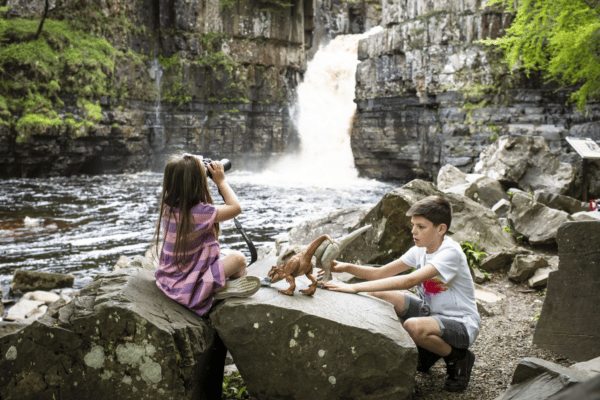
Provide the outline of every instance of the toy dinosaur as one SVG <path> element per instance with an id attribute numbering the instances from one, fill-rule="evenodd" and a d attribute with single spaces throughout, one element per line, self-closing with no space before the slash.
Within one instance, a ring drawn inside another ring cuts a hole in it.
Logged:
<path id="1" fill-rule="evenodd" d="M 334 240 L 332 244 L 324 243 L 319 247 L 315 253 L 316 260 L 316 267 L 324 270 L 323 276 L 318 280 L 322 282 L 326 282 L 332 279 L 331 272 L 331 262 L 337 258 L 345 247 L 347 246 L 359 236 L 363 233 L 372 228 L 372 225 L 366 225 L 354 231 L 343 237 Z"/>
<path id="2" fill-rule="evenodd" d="M 312 258 L 315 252 L 326 239 L 333 244 L 333 240 L 327 235 L 323 235 L 316 239 L 304 250 L 293 256 L 282 266 L 273 266 L 267 276 L 271 278 L 270 283 L 274 283 L 284 279 L 290 284 L 290 288 L 279 290 L 280 293 L 293 296 L 295 288 L 295 278 L 305 274 L 312 284 L 306 289 L 299 291 L 307 295 L 313 295 L 317 287 L 317 279 L 312 275 L 313 267 Z"/>

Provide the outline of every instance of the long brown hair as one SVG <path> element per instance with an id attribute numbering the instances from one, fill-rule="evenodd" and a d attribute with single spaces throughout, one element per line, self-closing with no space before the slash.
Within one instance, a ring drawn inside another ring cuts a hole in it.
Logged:
<path id="1" fill-rule="evenodd" d="M 163 230 L 161 226 L 163 219 L 168 221 L 176 218 L 175 209 L 179 209 L 179 218 L 174 249 L 175 264 L 181 265 L 185 263 L 186 240 L 193 227 L 192 220 L 191 208 L 200 203 L 214 204 L 209 189 L 205 170 L 200 159 L 195 156 L 186 154 L 172 157 L 165 167 L 159 217 L 156 230 L 156 249 L 159 257 L 165 242 L 160 247 L 160 237 Z M 214 223 L 215 237 L 218 237 L 219 229 L 219 223 Z"/>

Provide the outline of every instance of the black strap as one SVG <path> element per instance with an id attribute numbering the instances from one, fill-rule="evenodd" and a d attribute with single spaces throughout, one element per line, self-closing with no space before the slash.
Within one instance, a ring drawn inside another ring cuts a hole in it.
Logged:
<path id="1" fill-rule="evenodd" d="M 233 220 L 235 224 L 236 227 L 246 242 L 248 246 L 251 256 L 251 260 L 247 267 L 254 263 L 257 259 L 257 251 L 253 243 L 250 238 L 246 234 L 238 220 L 235 217 Z"/>
<path id="2" fill-rule="evenodd" d="M 235 217 L 233 220 L 236 227 L 246 242 L 248 246 L 251 256 L 251 260 L 249 264 L 246 266 L 248 267 L 254 263 L 257 259 L 257 251 L 253 243 L 244 230 L 239 222 Z M 219 193 L 223 199 L 223 201 L 225 201 L 224 197 L 221 192 L 222 191 L 218 190 Z"/>

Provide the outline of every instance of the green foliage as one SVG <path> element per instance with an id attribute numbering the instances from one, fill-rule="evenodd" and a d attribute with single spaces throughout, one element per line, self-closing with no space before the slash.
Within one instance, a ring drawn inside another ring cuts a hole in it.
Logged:
<path id="1" fill-rule="evenodd" d="M 99 105 L 87 99 L 114 94 L 112 87 L 112 76 L 118 51 L 105 40 L 72 28 L 68 21 L 46 20 L 40 38 L 33 40 L 40 21 L 20 18 L 5 19 L 0 17 L 0 124 L 16 128 L 18 144 L 25 142 L 31 134 L 42 133 L 49 127 L 69 126 L 73 127 L 90 126 L 102 119 Z M 64 105 L 59 96 L 62 92 L 76 95 L 84 120 L 78 121 L 72 118 L 61 119 L 54 110 Z M 12 115 L 20 115 L 19 119 L 15 121 Z"/>
<path id="2" fill-rule="evenodd" d="M 461 242 L 461 247 L 466 256 L 469 267 L 474 268 L 479 268 L 481 262 L 486 253 L 478 250 L 479 233 L 477 237 L 473 243 L 469 240 Z"/>
<path id="3" fill-rule="evenodd" d="M 242 378 L 238 371 L 230 375 L 226 375 L 223 380 L 223 384 L 222 398 L 227 400 L 232 399 L 248 399 L 250 398 L 245 385 Z"/>
<path id="4" fill-rule="evenodd" d="M 503 52 L 507 63 L 512 67 L 522 67 L 528 75 L 534 71 L 540 71 L 548 81 L 555 81 L 564 86 L 582 85 L 570 96 L 570 101 L 575 102 L 580 109 L 584 109 L 586 102 L 600 99 L 600 8 L 597 4 L 593 7 L 585 0 L 523 0 L 518 2 L 515 19 L 503 38 L 483 40 L 485 44 L 498 46 Z M 511 8 L 514 0 L 490 0 L 485 6 L 499 5 Z"/>
<path id="5" fill-rule="evenodd" d="M 183 69 L 183 62 L 178 52 L 169 58 L 159 57 L 159 64 L 165 68 L 165 74 L 169 83 L 163 91 L 162 96 L 163 100 L 171 103 L 175 103 L 181 106 L 182 104 L 190 102 L 192 98 L 191 94 L 184 84 Z"/>

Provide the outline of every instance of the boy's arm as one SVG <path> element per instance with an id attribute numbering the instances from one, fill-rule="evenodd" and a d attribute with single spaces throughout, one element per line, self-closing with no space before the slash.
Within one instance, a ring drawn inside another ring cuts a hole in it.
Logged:
<path id="1" fill-rule="evenodd" d="M 429 264 L 426 266 L 407 275 L 399 276 L 395 276 L 383 279 L 353 284 L 347 284 L 339 282 L 330 281 L 322 284 L 330 290 L 351 293 L 399 290 L 408 289 L 436 276 L 440 274 L 433 265 Z"/>
<path id="2" fill-rule="evenodd" d="M 344 272 L 349 273 L 359 278 L 367 280 L 378 280 L 394 276 L 410 268 L 409 266 L 399 259 L 398 259 L 380 267 L 371 267 L 333 261 L 331 272 Z"/>

